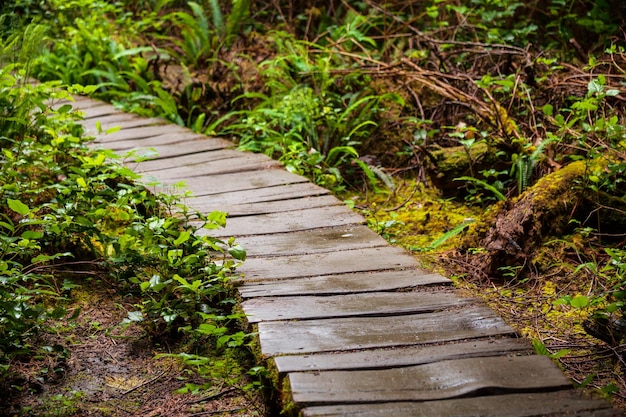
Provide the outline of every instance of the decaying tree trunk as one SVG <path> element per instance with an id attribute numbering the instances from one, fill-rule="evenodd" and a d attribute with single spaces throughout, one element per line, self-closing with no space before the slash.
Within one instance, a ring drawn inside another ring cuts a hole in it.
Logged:
<path id="1" fill-rule="evenodd" d="M 476 224 L 471 228 L 463 244 L 464 248 L 484 248 L 485 252 L 473 257 L 471 263 L 475 271 L 480 271 L 479 275 L 490 277 L 502 277 L 504 272 L 517 268 L 522 269 L 530 262 L 537 247 L 545 236 L 557 236 L 566 231 L 583 196 L 580 190 L 574 183 L 577 179 L 582 179 L 587 169 L 584 161 L 577 161 L 545 176 L 516 199 L 510 200 L 501 205 L 492 218 Z"/>

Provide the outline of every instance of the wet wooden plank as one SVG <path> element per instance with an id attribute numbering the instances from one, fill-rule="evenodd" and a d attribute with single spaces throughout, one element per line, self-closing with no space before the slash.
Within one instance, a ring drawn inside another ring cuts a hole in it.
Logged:
<path id="1" fill-rule="evenodd" d="M 228 219 L 226 228 L 210 231 L 210 234 L 217 237 L 222 237 L 256 235 L 281 233 L 327 227 L 342 226 L 353 224 L 362 224 L 364 221 L 363 217 L 348 210 L 344 205 L 300 210 L 286 213 L 276 213 L 253 216 L 237 217 Z"/>
<path id="2" fill-rule="evenodd" d="M 81 123 L 86 129 L 95 131 L 99 123 L 103 130 L 117 126 L 122 127 L 122 123 L 130 123 L 132 128 L 133 127 L 150 125 L 149 118 L 141 117 L 130 113 L 118 112 L 113 114 L 85 120 L 84 119 Z M 167 123 L 164 119 L 161 123 Z M 139 123 L 139 125 L 132 125 L 135 123 Z"/>
<path id="3" fill-rule="evenodd" d="M 220 149 L 216 151 L 208 151 L 185 154 L 178 156 L 173 156 L 169 158 L 161 158 L 142 162 L 137 165 L 137 172 L 162 171 L 184 167 L 192 167 L 196 165 L 207 164 L 217 161 L 228 159 L 240 158 L 249 155 L 233 149 Z M 264 155 L 254 154 L 249 154 L 261 157 L 265 157 Z"/>
<path id="4" fill-rule="evenodd" d="M 268 255 L 277 256 L 306 254 L 364 248 L 385 246 L 389 243 L 376 233 L 364 225 L 349 225 L 345 227 L 336 227 L 270 235 L 241 237 L 237 242 L 247 249 L 248 256 L 252 257 Z"/>
<path id="5" fill-rule="evenodd" d="M 459 309 L 433 313 L 415 314 L 390 317 L 362 317 L 291 321 L 260 322 L 257 326 L 262 353 L 269 356 L 334 351 L 345 351 L 361 349 L 436 343 L 499 335 L 514 334 L 514 330 L 508 326 L 491 309 L 481 306 L 468 306 Z"/>
<path id="6" fill-rule="evenodd" d="M 381 292 L 368 294 L 353 294 L 329 296 L 266 297 L 244 301 L 241 306 L 249 323 L 257 323 L 263 321 L 330 318 L 335 317 L 348 317 L 394 315 L 429 312 L 478 302 L 478 300 L 459 296 L 453 292 Z"/>
<path id="7" fill-rule="evenodd" d="M 309 182 L 307 178 L 279 169 L 277 165 L 275 168 L 255 171 L 210 175 L 189 178 L 184 180 L 184 187 L 189 190 L 196 196 L 209 195 L 242 191 L 288 184 L 305 183 Z M 166 180 L 163 184 L 163 188 L 167 188 L 169 184 L 177 183 L 181 180 Z"/>
<path id="8" fill-rule="evenodd" d="M 450 360 L 429 364 L 384 370 L 338 371 L 292 373 L 288 375 L 293 400 L 300 405 L 343 403 L 373 403 L 387 401 L 418 401 L 446 399 L 480 393 L 481 391 L 510 392 L 522 392 L 532 390 L 548 391 L 571 388 L 571 383 L 547 356 L 532 355 L 534 356 L 521 356 L 470 358 Z"/>
<path id="9" fill-rule="evenodd" d="M 233 146 L 231 142 L 222 139 L 212 138 L 202 135 L 197 134 L 189 132 L 173 135 L 168 134 L 155 136 L 139 139 L 128 140 L 108 142 L 96 141 L 94 143 L 103 147 L 114 150 L 147 149 L 157 147 L 174 147 L 179 144 L 184 147 L 185 143 L 206 140 L 216 144 L 215 149 L 221 149 Z"/>
<path id="10" fill-rule="evenodd" d="M 233 152 L 232 156 L 221 159 L 210 159 L 208 155 L 205 162 L 187 166 L 177 166 L 173 163 L 168 167 L 168 163 L 163 163 L 160 167 L 153 165 L 151 170 L 147 171 L 142 167 L 137 167 L 136 172 L 142 173 L 146 176 L 159 180 L 178 180 L 201 176 L 203 177 L 208 175 L 233 173 L 263 170 L 280 166 L 278 162 L 268 158 L 261 154 L 243 153 L 232 150 L 217 150 L 219 151 L 208 152 L 204 154 L 226 152 Z M 219 158 L 220 154 L 213 157 Z"/>
<path id="11" fill-rule="evenodd" d="M 262 258 L 248 258 L 244 265 L 238 271 L 244 274 L 244 280 L 276 279 L 295 278 L 300 277 L 337 274 L 352 272 L 358 272 L 409 268 L 417 266 L 417 262 L 412 256 L 408 255 L 404 249 L 391 246 L 379 247 L 324 253 Z"/>
<path id="12" fill-rule="evenodd" d="M 243 282 L 238 288 L 240 296 L 246 298 L 274 296 L 301 295 L 323 295 L 383 291 L 388 291 L 432 285 L 447 285 L 452 284 L 450 280 L 438 274 L 433 274 L 417 269 L 409 269 L 398 271 L 381 271 L 320 276 L 282 280 L 269 280 L 253 282 Z"/>
<path id="13" fill-rule="evenodd" d="M 100 103 L 99 105 L 87 107 L 81 107 L 78 109 L 82 112 L 84 119 L 88 120 L 92 118 L 97 118 L 105 116 L 114 114 L 121 113 L 121 111 L 115 108 L 113 105 L 105 103 Z"/>
<path id="14" fill-rule="evenodd" d="M 127 129 L 159 125 L 165 125 L 169 123 L 166 120 L 157 118 L 143 118 L 127 113 L 121 113 L 98 118 L 90 119 L 82 123 L 85 128 L 86 134 L 98 137 L 96 141 L 110 143 L 114 140 L 108 140 L 106 130 L 114 128 Z M 100 123 L 101 133 L 97 128 L 97 123 Z"/>
<path id="15" fill-rule="evenodd" d="M 444 416 L 467 417 L 529 417 L 548 416 L 607 417 L 615 417 L 623 415 L 615 410 L 611 409 L 609 403 L 603 400 L 594 400 L 583 398 L 569 390 L 546 393 L 512 394 L 504 395 L 482 396 L 472 398 L 452 399 L 441 401 L 413 402 L 390 402 L 375 404 L 352 404 L 320 406 L 304 408 L 300 414 L 304 417 L 342 417 L 346 416 L 361 417 L 385 417 L 389 416 L 406 417 L 425 417 Z"/>
<path id="16" fill-rule="evenodd" d="M 239 216 L 246 216 L 286 212 L 290 212 L 296 210 L 327 207 L 333 205 L 339 205 L 343 206 L 343 203 L 338 200 L 333 196 L 329 195 L 317 196 L 265 202 L 254 202 L 242 204 L 232 204 L 213 202 L 208 199 L 204 199 L 200 200 L 192 198 L 186 200 L 188 205 L 200 211 L 208 212 L 215 211 L 224 211 L 232 218 Z"/>
<path id="17" fill-rule="evenodd" d="M 148 143 L 141 143 L 141 148 L 136 148 L 133 153 L 133 157 L 128 160 L 133 161 L 139 158 L 149 158 L 156 161 L 163 159 L 168 159 L 182 156 L 193 155 L 220 150 L 227 148 L 232 147 L 232 143 L 223 139 L 211 138 L 202 135 L 190 136 L 184 141 L 178 142 L 171 144 L 155 144 L 150 141 L 151 137 L 144 140 Z"/>
<path id="18" fill-rule="evenodd" d="M 425 364 L 448 360 L 465 358 L 517 354 L 528 354 L 534 352 L 533 348 L 524 340 L 505 337 L 506 338 L 491 338 L 487 340 L 474 340 L 430 346 L 413 346 L 389 349 L 374 349 L 350 352 L 317 353 L 315 354 L 278 356 L 272 359 L 279 373 L 315 371 L 392 368 L 413 365 Z"/>
<path id="19" fill-rule="evenodd" d="M 184 134 L 188 134 L 190 130 L 174 124 L 166 124 L 162 125 L 155 125 L 135 127 L 123 129 L 114 133 L 97 135 L 96 140 L 105 143 L 124 140 L 139 139 L 168 134 L 169 135 Z"/>
<path id="20" fill-rule="evenodd" d="M 239 191 L 233 191 L 222 193 L 216 193 L 197 197 L 189 201 L 191 205 L 195 203 L 202 204 L 218 204 L 233 205 L 263 202 L 269 202 L 315 196 L 328 195 L 329 191 L 323 188 L 308 182 L 288 184 L 283 185 L 266 187 L 261 187 Z"/>

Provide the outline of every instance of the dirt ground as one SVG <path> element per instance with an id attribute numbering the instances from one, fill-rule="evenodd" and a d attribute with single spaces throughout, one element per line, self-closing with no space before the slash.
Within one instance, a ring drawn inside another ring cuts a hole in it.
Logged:
<path id="1" fill-rule="evenodd" d="M 65 321 L 44 333 L 38 341 L 48 354 L 35 356 L 27 363 L 17 363 L 18 374 L 8 387 L 5 380 L 0 395 L 0 416 L 141 416 L 146 417 L 169 416 L 264 416 L 266 412 L 263 398 L 258 390 L 243 389 L 250 381 L 244 379 L 236 382 L 214 379 L 210 388 L 196 393 L 175 393 L 189 383 L 201 384 L 207 382 L 172 358 L 154 358 L 158 353 L 170 353 L 172 349 L 168 345 L 157 346 L 150 342 L 139 327 L 126 329 L 121 336 L 119 325 L 131 303 L 124 300 L 114 292 L 99 289 L 95 292 L 73 291 L 73 299 L 79 299 L 74 307 L 82 307 L 77 319 Z"/>

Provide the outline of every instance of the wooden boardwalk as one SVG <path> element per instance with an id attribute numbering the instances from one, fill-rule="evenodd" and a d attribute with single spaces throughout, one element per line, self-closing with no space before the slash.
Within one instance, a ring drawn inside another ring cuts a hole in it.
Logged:
<path id="1" fill-rule="evenodd" d="M 73 106 L 84 111 L 87 132 L 97 137 L 95 145 L 124 153 L 134 148 L 146 156 L 156 150 L 156 159 L 143 162 L 128 161 L 129 167 L 168 186 L 183 180 L 194 195 L 185 202 L 202 213 L 217 210 L 229 212 L 227 227 L 212 234 L 222 237 L 233 236 L 247 249 L 249 257 L 242 268 L 238 289 L 249 323 L 258 333 L 258 354 L 271 370 L 274 387 L 285 415 L 319 416 L 616 416 L 621 414 L 604 401 L 583 399 L 549 357 L 535 355 L 527 342 L 517 338 L 515 331 L 479 300 L 462 297 L 447 278 L 421 270 L 414 258 L 400 249 L 392 246 L 365 226 L 363 219 L 322 188 L 282 169 L 278 163 L 264 156 L 236 151 L 230 141 L 202 136 L 162 120 L 143 118 L 118 112 L 110 105 L 80 97 Z M 120 125 L 122 130 L 108 135 L 96 134 L 97 121 L 105 129 Z"/>

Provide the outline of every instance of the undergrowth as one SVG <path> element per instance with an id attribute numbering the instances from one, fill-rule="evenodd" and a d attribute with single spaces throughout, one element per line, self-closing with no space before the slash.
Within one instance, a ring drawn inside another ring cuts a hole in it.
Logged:
<path id="1" fill-rule="evenodd" d="M 179 360 L 198 367 L 200 374 L 211 367 L 211 376 L 231 373 L 230 362 L 213 359 L 230 350 L 246 351 L 250 337 L 235 326 L 242 314 L 234 313 L 230 282 L 247 253 L 232 240 L 223 241 L 197 231 L 225 227 L 226 213 L 213 212 L 206 215 L 193 211 L 179 203 L 181 196 L 154 193 L 138 182 L 138 176 L 122 165 L 122 157 L 109 151 L 89 148 L 80 124 L 80 113 L 73 110 L 71 95 L 93 90 L 76 85 L 67 89 L 58 82 L 30 84 L 28 66 L 12 53 L 16 44 L 38 43 L 41 27 L 31 26 L 21 35 L 4 38 L 2 54 L 5 64 L 0 70 L 0 99 L 3 109 L 0 119 L 0 184 L 0 373 L 5 393 L 30 388 L 13 386 L 11 381 L 19 377 L 19 364 L 35 356 L 45 356 L 64 348 L 41 345 L 38 335 L 56 327 L 58 322 L 75 319 L 80 311 L 66 311 L 76 288 L 90 288 L 96 277 L 121 297 L 132 297 L 136 302 L 112 333 L 121 337 L 130 325 L 139 325 L 148 339 L 158 342 L 170 339 L 187 350 L 175 355 Z M 212 346 L 213 352 L 207 355 L 206 349 L 196 350 L 201 345 Z M 191 358 L 188 352 L 201 353 Z"/>

